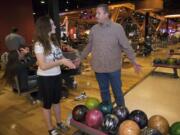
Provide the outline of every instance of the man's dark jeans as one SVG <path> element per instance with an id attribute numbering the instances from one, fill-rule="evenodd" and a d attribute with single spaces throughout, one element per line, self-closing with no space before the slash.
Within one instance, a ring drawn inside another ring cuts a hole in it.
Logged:
<path id="1" fill-rule="evenodd" d="M 111 85 L 115 99 L 117 105 L 125 105 L 124 97 L 121 89 L 121 85 L 122 85 L 120 77 L 120 72 L 118 69 L 118 71 L 107 73 L 95 73 L 97 81 L 98 81 L 99 86 L 101 94 L 102 102 L 105 102 L 110 103 L 111 101 L 110 91 L 109 88 L 109 84 L 111 84 Z"/>

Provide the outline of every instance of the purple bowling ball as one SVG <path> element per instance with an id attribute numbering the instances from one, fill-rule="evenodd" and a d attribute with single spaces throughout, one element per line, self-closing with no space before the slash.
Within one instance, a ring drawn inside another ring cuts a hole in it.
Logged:
<path id="1" fill-rule="evenodd" d="M 135 110 L 131 112 L 129 116 L 129 119 L 134 121 L 139 125 L 140 129 L 142 129 L 147 126 L 148 122 L 148 120 L 147 116 L 143 111 L 139 110 Z"/>

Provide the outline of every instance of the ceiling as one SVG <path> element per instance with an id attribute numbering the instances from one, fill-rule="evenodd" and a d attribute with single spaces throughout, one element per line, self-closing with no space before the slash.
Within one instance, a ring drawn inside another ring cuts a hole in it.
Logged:
<path id="1" fill-rule="evenodd" d="M 59 12 L 65 12 L 74 10 L 78 10 L 87 8 L 94 7 L 101 3 L 113 4 L 115 3 L 128 2 L 137 3 L 144 0 L 59 0 Z M 157 13 L 161 15 L 179 13 L 180 15 L 180 4 L 178 4 L 180 0 L 161 0 L 165 3 L 163 5 L 164 9 L 157 12 Z M 32 0 L 34 13 L 35 16 L 39 16 L 43 15 L 48 14 L 48 1 L 53 1 L 51 0 Z M 152 0 L 148 0 L 150 1 Z"/>
<path id="2" fill-rule="evenodd" d="M 75 10 L 81 8 L 79 9 L 84 8 L 93 7 L 97 5 L 97 4 L 104 3 L 111 4 L 111 3 L 128 2 L 133 2 L 144 1 L 142 0 L 59 0 L 59 3 L 60 11 L 63 12 L 67 9 L 70 11 L 71 10 Z M 180 9 L 180 4 L 178 4 L 179 2 L 179 0 L 161 0 L 164 1 L 164 8 L 167 9 Z M 42 8 L 47 6 L 48 0 L 33 0 L 32 1 L 35 8 Z M 45 3 L 43 4 L 40 2 L 44 1 Z M 150 1 L 152 0 L 148 0 Z M 50 1 L 52 0 L 49 0 Z"/>

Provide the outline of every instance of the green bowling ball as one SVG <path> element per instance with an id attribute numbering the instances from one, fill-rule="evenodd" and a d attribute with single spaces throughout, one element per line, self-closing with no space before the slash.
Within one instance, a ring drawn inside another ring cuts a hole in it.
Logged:
<path id="1" fill-rule="evenodd" d="M 180 135 L 180 122 L 175 122 L 175 124 L 174 122 L 170 128 L 170 135 Z"/>
<path id="2" fill-rule="evenodd" d="M 176 63 L 176 59 L 172 58 L 169 58 L 167 62 L 169 65 L 175 65 Z"/>
<path id="3" fill-rule="evenodd" d="M 86 100 L 85 105 L 88 109 L 94 109 L 98 107 L 100 103 L 100 102 L 97 98 L 91 97 L 90 97 Z"/>

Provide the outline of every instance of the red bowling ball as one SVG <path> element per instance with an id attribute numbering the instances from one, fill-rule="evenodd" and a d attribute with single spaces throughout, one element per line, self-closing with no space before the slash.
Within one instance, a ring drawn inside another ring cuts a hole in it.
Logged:
<path id="1" fill-rule="evenodd" d="M 103 116 L 102 112 L 97 109 L 93 109 L 93 110 L 88 111 L 86 115 L 86 120 L 85 121 L 88 126 L 94 128 L 98 129 L 101 125 L 103 120 Z"/>

